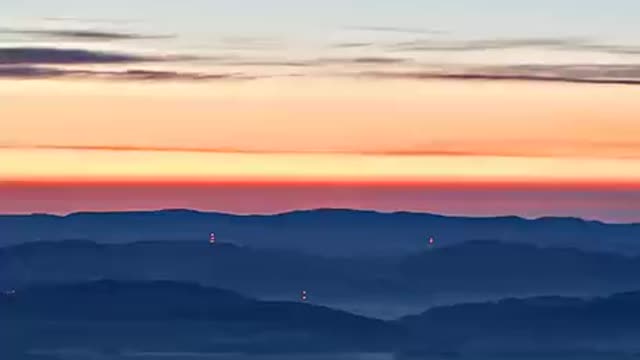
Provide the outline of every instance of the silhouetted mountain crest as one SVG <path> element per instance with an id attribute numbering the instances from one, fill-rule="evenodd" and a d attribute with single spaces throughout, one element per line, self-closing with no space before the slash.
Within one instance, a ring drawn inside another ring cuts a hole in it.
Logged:
<path id="1" fill-rule="evenodd" d="M 104 243 L 118 243 L 153 240 L 198 241 L 206 238 L 214 231 L 219 240 L 259 248 L 284 249 L 334 256 L 369 256 L 404 255 L 418 252 L 425 249 L 425 238 L 435 237 L 439 247 L 452 245 L 475 239 L 492 239 L 512 243 L 528 243 L 548 247 L 571 247 L 587 250 L 640 254 L 640 224 L 608 224 L 571 218 L 545 218 L 530 220 L 511 216 L 482 218 L 458 217 L 406 212 L 387 213 L 338 209 L 324 209 L 297 211 L 273 215 L 238 215 L 178 209 L 174 210 L 95 213 L 84 212 L 61 216 L 23 215 L 0 216 L 0 246 L 41 240 L 88 239 Z"/>

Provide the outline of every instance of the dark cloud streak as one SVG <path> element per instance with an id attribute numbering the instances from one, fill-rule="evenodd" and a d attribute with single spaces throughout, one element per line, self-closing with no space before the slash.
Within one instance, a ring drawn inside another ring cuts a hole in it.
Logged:
<path id="1" fill-rule="evenodd" d="M 640 54 L 640 46 L 626 45 L 603 44 L 586 38 L 579 38 L 524 38 L 502 39 L 460 40 L 418 40 L 399 42 L 391 44 L 379 44 L 390 51 L 446 52 L 462 52 L 496 50 L 505 50 L 523 48 L 537 48 L 568 51 L 593 52 L 598 52 L 622 55 L 631 55 Z"/>
<path id="2" fill-rule="evenodd" d="M 0 48 L 0 65 L 40 64 L 93 64 L 116 63 L 129 63 L 134 62 L 157 61 L 158 59 L 121 53 L 103 52 L 80 49 L 47 48 L 43 47 L 14 47 L 12 48 Z"/>
<path id="3" fill-rule="evenodd" d="M 207 147 L 155 146 L 133 145 L 67 145 L 45 144 L 18 144 L 0 143 L 0 149 L 47 150 L 96 151 L 131 152 L 163 152 L 186 153 L 235 154 L 280 155 L 295 154 L 303 155 L 322 154 L 345 155 L 378 156 L 399 156 L 408 157 L 425 156 L 482 157 L 486 156 L 499 157 L 534 157 L 547 158 L 551 157 L 570 158 L 590 157 L 620 159 L 640 159 L 640 142 L 628 143 L 578 142 L 569 144 L 562 142 L 563 147 L 558 148 L 558 143 L 543 141 L 529 141 L 525 140 L 517 142 L 519 146 L 528 145 L 524 148 L 518 149 L 511 144 L 493 148 L 484 144 L 476 144 L 472 146 L 456 144 L 435 144 L 408 148 L 374 149 L 310 150 L 280 149 L 221 148 Z"/>
<path id="4" fill-rule="evenodd" d="M 266 68 L 287 68 L 292 67 L 311 70 L 295 75 L 312 75 L 314 70 L 324 71 L 325 75 L 331 75 L 385 79 L 402 79 L 425 80 L 434 79 L 464 81 L 515 81 L 626 85 L 640 85 L 640 64 L 568 64 L 484 65 L 474 66 L 470 65 L 442 64 L 435 68 L 408 57 L 372 56 L 336 57 L 297 60 L 272 58 L 268 59 L 245 57 L 196 57 L 161 55 L 143 55 L 132 53 L 49 47 L 0 47 L 0 77 L 16 79 L 55 78 L 88 78 L 118 80 L 174 80 L 193 81 L 231 79 L 253 79 L 292 76 L 284 73 L 274 73 Z M 168 64 L 195 60 L 206 61 L 211 65 L 225 69 L 215 73 L 210 70 L 198 72 L 146 69 L 148 63 L 159 63 Z M 567 45 L 570 41 L 537 40 L 511 41 L 509 46 L 530 45 Z M 136 68 L 119 71 L 99 69 L 78 69 L 79 66 L 100 65 L 127 65 L 136 64 Z M 232 69 L 246 66 L 263 69 L 258 74 L 250 76 Z M 333 74 L 327 68 L 332 66 L 344 68 Z"/>
<path id="5" fill-rule="evenodd" d="M 420 40 L 401 42 L 391 45 L 389 49 L 404 51 L 471 51 L 500 50 L 530 47 L 555 48 L 565 48 L 574 47 L 580 44 L 586 44 L 586 40 L 582 39 L 528 38 L 530 39 L 499 39 L 458 41 L 450 40 L 441 41 L 427 40 Z"/>
<path id="6" fill-rule="evenodd" d="M 241 66 L 272 67 L 310 67 L 314 65 L 313 62 L 307 61 L 280 60 L 259 60 L 243 59 L 221 59 L 216 62 L 217 65 L 230 66 Z"/>
<path id="7" fill-rule="evenodd" d="M 388 70 L 348 71 L 332 75 L 360 78 L 384 79 L 435 80 L 468 81 L 514 81 L 589 84 L 640 85 L 640 65 L 520 65 L 516 66 L 497 66 L 477 67 L 450 71 L 446 67 L 436 70 L 392 71 Z M 53 78 L 100 79 L 106 80 L 173 81 L 241 80 L 252 80 L 275 77 L 303 76 L 306 74 L 263 74 L 251 75 L 230 71 L 219 73 L 171 71 L 164 71 L 144 69 L 130 69 L 121 71 L 73 69 L 42 66 L 22 65 L 18 66 L 0 66 L 0 78 L 23 79 Z M 322 61 L 318 64 L 360 64 L 363 60 L 351 59 L 334 59 L 333 62 Z M 364 62 L 365 65 L 378 65 L 377 59 L 371 62 Z M 397 64 L 392 61 L 388 62 L 383 61 L 379 64 Z"/>
<path id="8" fill-rule="evenodd" d="M 361 48 L 370 47 L 375 45 L 375 43 L 371 42 L 346 42 L 344 43 L 339 43 L 332 45 L 332 47 L 337 48 L 341 48 L 345 49 L 350 48 Z"/>
<path id="9" fill-rule="evenodd" d="M 218 65 L 231 66 L 248 66 L 283 67 L 296 67 L 307 68 L 330 65 L 367 64 L 376 65 L 408 63 L 409 59 L 396 57 L 372 57 L 331 58 L 325 58 L 301 60 L 275 60 L 271 59 L 267 60 L 255 59 L 256 60 L 244 59 L 219 59 L 214 62 Z"/>
<path id="10" fill-rule="evenodd" d="M 407 63 L 409 59 L 393 57 L 354 57 L 352 58 L 324 58 L 313 61 L 316 65 L 348 64 L 356 64 L 375 65 L 396 64 Z"/>
<path id="11" fill-rule="evenodd" d="M 125 53 L 63 48 L 47 47 L 0 47 L 0 65 L 21 65 L 54 64 L 59 65 L 64 64 L 68 65 L 77 64 L 115 64 L 130 63 L 153 62 L 166 62 L 188 60 L 193 60 L 198 59 L 193 57 L 179 56 L 144 56 Z"/>
<path id="12" fill-rule="evenodd" d="M 92 40 L 103 41 L 126 40 L 160 39 L 174 38 L 174 35 L 149 35 L 134 33 L 115 32 L 111 31 L 85 30 L 36 30 L 30 29 L 16 30 L 7 29 L 3 30 L 0 30 L 0 33 L 24 35 L 53 38 L 67 40 Z"/>
<path id="13" fill-rule="evenodd" d="M 11 79 L 32 79 L 65 78 L 110 80 L 137 81 L 194 81 L 217 80 L 250 80 L 257 79 L 257 77 L 236 73 L 223 73 L 217 74 L 189 72 L 165 71 L 133 69 L 120 71 L 81 70 L 65 69 L 46 67 L 20 66 L 18 67 L 6 67 L 0 66 L 0 79 L 4 78 Z"/>
<path id="14" fill-rule="evenodd" d="M 471 71 L 476 71 L 496 73 L 503 75 L 508 74 L 524 74 L 547 75 L 559 77 L 586 78 L 635 79 L 640 77 L 640 65 L 622 64 L 580 64 L 558 65 L 529 64 L 529 65 L 489 66 L 471 68 Z"/>
<path id="15" fill-rule="evenodd" d="M 469 81 L 517 81 L 540 82 L 574 83 L 587 84 L 635 85 L 640 85 L 640 78 L 633 79 L 611 78 L 589 78 L 571 77 L 556 75 L 515 74 L 483 73 L 469 73 L 471 72 L 453 73 L 425 72 L 418 71 L 398 72 L 372 71 L 348 74 L 350 76 L 383 79 L 399 79 L 422 80 L 446 80 Z"/>

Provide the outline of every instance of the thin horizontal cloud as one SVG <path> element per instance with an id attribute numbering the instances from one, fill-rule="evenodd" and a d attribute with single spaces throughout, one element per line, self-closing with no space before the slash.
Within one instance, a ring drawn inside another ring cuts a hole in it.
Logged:
<path id="1" fill-rule="evenodd" d="M 319 65 L 344 64 L 370 64 L 375 65 L 396 64 L 405 63 L 409 61 L 409 59 L 396 57 L 376 57 L 370 56 L 368 57 L 363 57 L 341 58 L 324 58 L 318 59 L 312 62 L 313 63 Z"/>
<path id="2" fill-rule="evenodd" d="M 103 41 L 126 40 L 159 39 L 164 39 L 176 37 L 173 35 L 150 35 L 135 33 L 131 33 L 108 31 L 86 30 L 45 30 L 23 29 L 0 29 L 0 33 L 44 37 L 62 40 L 84 40 Z"/>
<path id="3" fill-rule="evenodd" d="M 424 71 L 396 71 L 378 70 L 345 72 L 333 75 L 378 79 L 441 80 L 464 81 L 515 81 L 626 85 L 640 85 L 640 66 L 590 66 L 586 65 L 573 67 L 565 66 L 550 66 L 533 65 L 527 66 L 481 67 L 470 69 L 450 71 L 445 68 L 440 70 Z M 231 71 L 220 73 L 174 71 L 168 70 L 131 69 L 119 71 L 105 70 L 95 70 L 60 68 L 44 66 L 19 65 L 21 66 L 0 66 L 0 78 L 21 79 L 62 78 L 116 80 L 190 81 L 231 80 L 253 80 L 276 77 L 301 77 L 309 74 L 302 73 L 258 74 L 249 74 Z M 356 60 L 344 60 L 344 62 L 324 62 L 324 64 L 402 64 L 402 61 L 360 62 Z"/>
<path id="4" fill-rule="evenodd" d="M 361 48 L 370 47 L 376 45 L 375 43 L 371 42 L 343 42 L 345 43 L 341 43 L 333 44 L 332 47 L 337 48 L 345 48 L 343 49 L 352 48 Z"/>
<path id="5" fill-rule="evenodd" d="M 571 37 L 567 38 L 517 38 L 462 40 L 444 39 L 418 39 L 407 41 L 382 41 L 340 42 L 330 46 L 337 49 L 377 48 L 393 52 L 455 52 L 496 51 L 528 48 L 580 52 L 594 52 L 618 55 L 640 55 L 640 46 L 628 44 L 626 45 L 601 43 L 585 37 Z"/>
<path id="6" fill-rule="evenodd" d="M 376 155 L 421 156 L 432 155 L 459 156 L 475 156 L 498 155 L 495 153 L 482 153 L 470 151 L 442 150 L 401 150 L 379 151 L 315 151 L 293 150 L 244 149 L 230 148 L 211 148 L 189 147 L 169 147 L 147 146 L 117 145 L 54 145 L 50 144 L 30 145 L 22 145 L 0 144 L 0 149 L 48 150 L 72 150 L 89 151 L 144 152 L 173 152 L 196 153 L 208 153 L 269 154 L 343 154 Z"/>
<path id="7" fill-rule="evenodd" d="M 394 43 L 388 47 L 393 50 L 412 51 L 467 51 L 490 50 L 498 50 L 529 47 L 556 48 L 566 48 L 573 47 L 587 43 L 585 39 L 579 38 L 558 39 L 556 38 L 523 38 L 519 39 L 493 39 L 471 40 L 418 40 Z"/>
<path id="8" fill-rule="evenodd" d="M 640 46 L 601 43 L 584 37 L 571 37 L 567 38 L 515 38 L 493 39 L 463 40 L 444 40 L 422 39 L 385 44 L 379 44 L 387 49 L 393 51 L 445 52 L 464 52 L 471 51 L 504 50 L 523 48 L 537 48 L 558 50 L 596 52 L 624 55 L 629 55 L 640 54 Z"/>
<path id="9" fill-rule="evenodd" d="M 226 153 L 267 154 L 275 154 L 300 153 L 295 151 L 263 150 L 257 150 L 230 148 L 215 148 L 193 147 L 174 147 L 152 146 L 118 145 L 60 145 L 50 144 L 28 145 L 0 144 L 0 149 L 46 150 L 68 150 L 91 151 L 137 152 L 161 152 L 204 153 L 217 153 L 222 154 Z"/>
<path id="10" fill-rule="evenodd" d="M 640 78 L 640 64 L 571 64 L 555 65 L 533 64 L 522 64 L 518 65 L 485 66 L 473 68 L 470 71 L 479 71 L 503 74 L 530 74 L 547 75 L 577 78 L 607 78 L 630 79 L 636 79 Z"/>
<path id="11" fill-rule="evenodd" d="M 609 148 L 605 147 L 600 147 L 596 144 L 593 149 L 587 148 L 582 144 L 573 149 L 559 149 L 527 150 L 497 149 L 491 151 L 476 149 L 441 149 L 441 150 L 425 148 L 405 149 L 382 151 L 363 152 L 362 154 L 368 155 L 389 156 L 458 156 L 473 157 L 477 156 L 492 157 L 545 158 L 598 158 L 621 159 L 640 159 L 640 144 L 630 145 L 613 145 Z"/>
<path id="12" fill-rule="evenodd" d="M 640 74 L 633 76 L 616 77 L 606 73 L 599 74 L 595 73 L 590 76 L 570 73 L 564 73 L 561 71 L 538 72 L 534 71 L 516 71 L 512 68 L 506 67 L 501 69 L 496 67 L 484 69 L 480 67 L 471 71 L 458 71 L 454 72 L 440 71 L 366 71 L 347 74 L 347 76 L 363 77 L 379 79 L 399 79 L 422 80 L 446 80 L 469 81 L 517 81 L 540 82 L 556 82 L 561 83 L 594 84 L 631 85 L 640 85 Z M 550 65 L 549 70 L 554 68 Z"/>
<path id="13" fill-rule="evenodd" d="M 63 22 L 86 23 L 91 23 L 114 24 L 127 24 L 140 22 L 143 20 L 137 19 L 121 19 L 95 18 L 73 17 L 45 17 L 41 19 L 43 20 L 53 22 Z"/>
<path id="14" fill-rule="evenodd" d="M 578 48 L 587 51 L 593 51 L 602 52 L 621 55 L 640 55 L 640 46 L 627 46 L 619 45 L 597 44 L 584 44 Z"/>
<path id="15" fill-rule="evenodd" d="M 272 60 L 250 59 L 245 59 L 239 58 L 237 59 L 213 59 L 216 65 L 230 66 L 255 67 L 309 67 L 314 65 L 314 61 L 308 61 L 304 60 L 300 61 L 288 60 Z"/>
<path id="16" fill-rule="evenodd" d="M 384 26 L 350 26 L 343 29 L 361 31 L 378 32 L 403 33 L 410 34 L 442 34 L 447 32 L 440 30 L 422 28 L 408 27 Z"/>
<path id="17" fill-rule="evenodd" d="M 258 77 L 237 73 L 208 73 L 165 71 L 134 69 L 118 71 L 82 70 L 27 66 L 9 67 L 0 66 L 0 78 L 19 79 L 78 78 L 83 79 L 87 78 L 105 80 L 152 81 L 193 81 L 216 80 L 250 80 L 255 79 Z"/>
<path id="18" fill-rule="evenodd" d="M 408 63 L 411 59 L 396 57 L 390 57 L 362 56 L 364 57 L 325 58 L 297 60 L 259 59 L 228 58 L 210 59 L 210 62 L 217 65 L 230 66 L 236 66 L 275 67 L 297 67 L 304 68 L 317 67 L 329 65 L 368 64 L 377 65 Z"/>
<path id="19" fill-rule="evenodd" d="M 52 78 L 64 76 L 66 72 L 65 70 L 53 68 L 36 67 L 28 66 L 0 66 L 0 78 L 25 79 Z"/>
<path id="20" fill-rule="evenodd" d="M 486 143 L 464 144 L 435 144 L 405 148 L 374 149 L 340 149 L 328 150 L 272 149 L 223 148 L 201 147 L 154 146 L 118 145 L 75 145 L 41 144 L 32 145 L 18 144 L 0 144 L 0 149 L 49 150 L 98 151 L 131 152 L 162 152 L 185 153 L 238 154 L 323 154 L 346 155 L 381 156 L 427 156 L 480 157 L 556 157 L 640 159 L 640 142 L 626 143 L 587 141 L 578 142 L 545 140 L 521 140 L 502 146 L 490 145 Z"/>
<path id="21" fill-rule="evenodd" d="M 435 155 L 454 156 L 488 156 L 511 157 L 577 157 L 631 159 L 640 159 L 640 141 L 631 142 L 617 141 L 562 140 L 544 139 L 523 139 L 513 140 L 503 139 L 498 142 L 488 140 L 484 141 L 460 142 L 446 142 L 426 144 L 409 147 L 378 150 L 363 152 L 367 154 L 394 156 L 431 156 Z"/>
<path id="22" fill-rule="evenodd" d="M 356 57 L 358 58 L 347 59 L 346 62 L 351 62 L 357 64 L 392 64 L 403 63 L 409 60 L 401 58 L 379 57 Z"/>
<path id="23" fill-rule="evenodd" d="M 77 49 L 60 48 L 50 47 L 5 47 L 0 49 L 0 65 L 16 65 L 39 64 L 106 64 L 123 63 L 146 62 L 171 61 L 181 60 L 177 57 L 161 56 L 145 56 L 123 53 Z"/>

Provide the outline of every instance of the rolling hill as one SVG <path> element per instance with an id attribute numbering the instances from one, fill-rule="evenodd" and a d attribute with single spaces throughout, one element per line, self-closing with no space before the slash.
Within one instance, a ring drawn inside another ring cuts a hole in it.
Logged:
<path id="1" fill-rule="evenodd" d="M 427 237 L 434 236 L 440 246 L 448 246 L 471 240 L 491 239 L 506 242 L 528 243 L 546 247 L 570 247 L 585 250 L 640 254 L 640 224 L 609 224 L 572 218 L 543 218 L 532 220 L 514 217 L 477 218 L 444 216 L 420 213 L 382 213 L 367 211 L 325 209 L 321 210 L 299 211 L 274 215 L 252 215 L 248 216 L 180 210 L 172 210 L 141 212 L 77 213 L 64 216 L 42 215 L 0 215 L 0 246 L 27 242 L 78 239 L 89 239 L 101 243 L 120 243 L 142 241 L 206 241 L 210 232 L 215 232 L 220 240 L 257 248 L 293 250 L 310 254 L 338 256 L 371 256 L 404 255 L 424 251 Z"/>

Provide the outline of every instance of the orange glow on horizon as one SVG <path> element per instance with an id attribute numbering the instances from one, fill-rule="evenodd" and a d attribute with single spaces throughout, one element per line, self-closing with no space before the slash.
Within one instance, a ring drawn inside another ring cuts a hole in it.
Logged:
<path id="1" fill-rule="evenodd" d="M 481 190 L 575 190 L 598 190 L 617 191 L 640 190 L 640 181 L 591 181 L 569 180 L 541 180 L 535 181 L 519 179 L 465 179 L 455 178 L 431 180 L 393 179 L 326 179 L 322 180 L 298 178 L 264 178 L 260 179 L 232 178 L 223 179 L 181 178 L 168 179 L 163 178 L 52 178 L 33 178 L 9 179 L 0 180 L 0 186 L 15 187 L 92 187 L 108 186 L 119 187 L 129 186 L 152 187 L 224 186 L 243 187 L 326 187 L 340 187 L 344 186 L 368 188 L 426 188 L 456 190 L 476 189 Z"/>
<path id="2" fill-rule="evenodd" d="M 640 122 L 640 98 L 636 88 L 566 84 L 492 83 L 437 81 L 376 81 L 345 79 L 306 79 L 302 78 L 235 83 L 153 84 L 56 81 L 2 81 L 0 96 L 9 100 L 0 108 L 0 179 L 3 183 L 102 184 L 209 184 L 308 185 L 405 186 L 512 188 L 526 187 L 635 189 L 640 187 Z"/>

